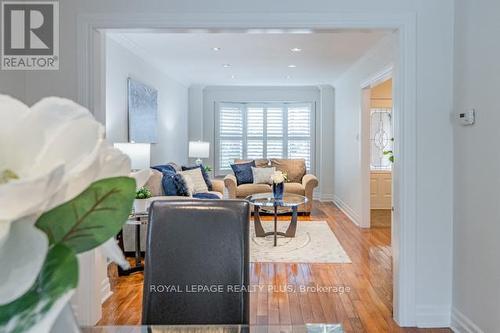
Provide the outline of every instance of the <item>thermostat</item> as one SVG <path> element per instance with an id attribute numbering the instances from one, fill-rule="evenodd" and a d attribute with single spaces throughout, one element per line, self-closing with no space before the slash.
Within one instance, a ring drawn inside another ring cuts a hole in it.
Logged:
<path id="1" fill-rule="evenodd" d="M 465 112 L 461 113 L 458 114 L 458 119 L 460 124 L 464 126 L 471 125 L 473 125 L 475 122 L 475 111 L 474 109 L 470 109 Z"/>

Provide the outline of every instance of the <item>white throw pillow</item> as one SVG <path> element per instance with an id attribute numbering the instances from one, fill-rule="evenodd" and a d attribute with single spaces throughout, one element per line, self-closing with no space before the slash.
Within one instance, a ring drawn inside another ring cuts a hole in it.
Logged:
<path id="1" fill-rule="evenodd" d="M 251 166 L 253 177 L 253 183 L 256 184 L 271 184 L 271 178 L 275 172 L 276 171 L 275 167 L 264 168 L 252 167 Z"/>
<path id="2" fill-rule="evenodd" d="M 186 178 L 189 178 L 191 182 L 193 187 L 192 194 L 203 193 L 204 193 L 208 192 L 208 188 L 203 177 L 202 173 L 200 168 L 195 168 L 197 169 L 193 169 L 184 171 L 177 172 Z M 188 187 L 190 186 L 187 183 Z"/>

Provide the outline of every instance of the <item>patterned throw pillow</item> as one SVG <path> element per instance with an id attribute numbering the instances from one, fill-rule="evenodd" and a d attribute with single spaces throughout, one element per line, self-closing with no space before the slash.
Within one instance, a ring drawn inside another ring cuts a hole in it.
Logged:
<path id="1" fill-rule="evenodd" d="M 231 164 L 231 167 L 237 180 L 237 184 L 238 186 L 242 184 L 249 184 L 253 183 L 253 180 L 252 167 L 256 167 L 255 162 L 256 161 L 254 161 L 247 163 L 235 164 Z"/>
<path id="2" fill-rule="evenodd" d="M 251 167 L 253 176 L 253 183 L 256 184 L 272 184 L 272 182 L 271 178 L 275 172 L 276 171 L 275 167 L 261 168 Z"/>
<path id="3" fill-rule="evenodd" d="M 175 174 L 172 179 L 173 183 L 175 184 L 176 190 L 176 195 L 179 196 L 186 196 L 191 197 L 193 193 L 192 192 L 192 183 L 187 182 L 189 181 L 181 174 Z M 191 184 L 191 188 L 189 185 Z"/>
<path id="4" fill-rule="evenodd" d="M 212 182 L 211 182 L 209 174 L 206 172 L 204 167 L 202 166 L 204 165 L 197 165 L 195 166 L 182 166 L 182 171 L 190 170 L 199 168 L 201 171 L 203 177 L 208 189 L 208 191 L 212 191 Z"/>
<path id="5" fill-rule="evenodd" d="M 203 177 L 202 173 L 200 168 L 197 168 L 189 170 L 177 172 L 180 174 L 184 176 L 185 177 L 189 188 L 189 182 L 191 182 L 193 187 L 192 191 L 191 192 L 192 194 L 208 192 L 208 188 Z"/>

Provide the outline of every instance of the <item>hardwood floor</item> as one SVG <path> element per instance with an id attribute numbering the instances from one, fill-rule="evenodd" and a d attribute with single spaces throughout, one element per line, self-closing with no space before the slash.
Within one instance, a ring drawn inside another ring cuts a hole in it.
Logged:
<path id="1" fill-rule="evenodd" d="M 433 329 L 399 328 L 392 319 L 392 264 L 390 244 L 390 228 L 361 229 L 355 226 L 337 207 L 330 203 L 315 202 L 315 209 L 309 217 L 301 216 L 299 225 L 314 220 L 326 220 L 338 239 L 352 260 L 352 264 L 298 264 L 276 263 L 253 263 L 250 268 L 251 274 L 250 281 L 257 291 L 250 295 L 250 324 L 275 324 L 277 332 L 286 331 L 290 325 L 308 323 L 342 323 L 346 332 L 426 332 L 430 333 L 453 332 L 448 329 Z M 142 287 L 143 277 L 141 272 L 128 277 L 121 277 L 114 281 L 114 293 L 103 305 L 103 317 L 99 325 L 136 325 L 140 323 L 141 317 Z M 314 290 L 318 287 L 323 289 Z"/>

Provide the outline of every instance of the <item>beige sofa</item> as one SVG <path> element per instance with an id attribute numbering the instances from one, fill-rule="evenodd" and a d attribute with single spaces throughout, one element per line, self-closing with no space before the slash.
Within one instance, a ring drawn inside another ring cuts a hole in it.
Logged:
<path id="1" fill-rule="evenodd" d="M 164 200 L 165 196 L 162 185 L 162 178 L 163 176 L 161 172 L 151 168 L 152 173 L 149 179 L 145 185 L 145 187 L 151 191 L 152 197 L 149 201 L 160 200 Z M 219 179 L 211 179 L 212 185 L 212 191 L 207 192 L 216 195 L 221 199 L 223 198 L 224 188 L 224 181 Z M 168 199 L 177 198 L 186 198 L 191 199 L 193 198 L 185 197 L 169 196 Z"/>
<path id="2" fill-rule="evenodd" d="M 154 201 L 159 200 L 191 200 L 194 198 L 183 196 L 165 196 L 162 185 L 162 173 L 156 170 L 152 169 L 152 174 L 144 186 L 150 190 L 153 196 L 148 201 L 147 207 Z M 135 226 L 127 224 L 123 226 L 123 234 L 124 250 L 127 252 L 131 252 L 135 250 Z M 211 179 L 212 185 L 212 191 L 208 192 L 216 195 L 222 199 L 224 191 L 224 181 L 219 179 Z M 141 245 L 141 251 L 144 251 L 146 246 L 147 225 L 141 225 L 140 229 Z"/>
<path id="3" fill-rule="evenodd" d="M 318 179 L 313 174 L 306 174 L 305 159 L 260 159 L 255 161 L 256 167 L 273 167 L 288 174 L 289 181 L 285 183 L 285 193 L 292 193 L 302 195 L 308 198 L 307 203 L 298 207 L 298 212 L 311 213 L 313 202 L 313 191 L 318 185 Z M 242 199 L 252 194 L 273 192 L 271 185 L 265 184 L 245 184 L 237 185 L 236 177 L 231 173 L 224 178 L 224 182 L 228 195 L 229 200 L 238 198 Z M 235 160 L 235 163 L 242 163 L 249 162 L 252 160 Z"/>

